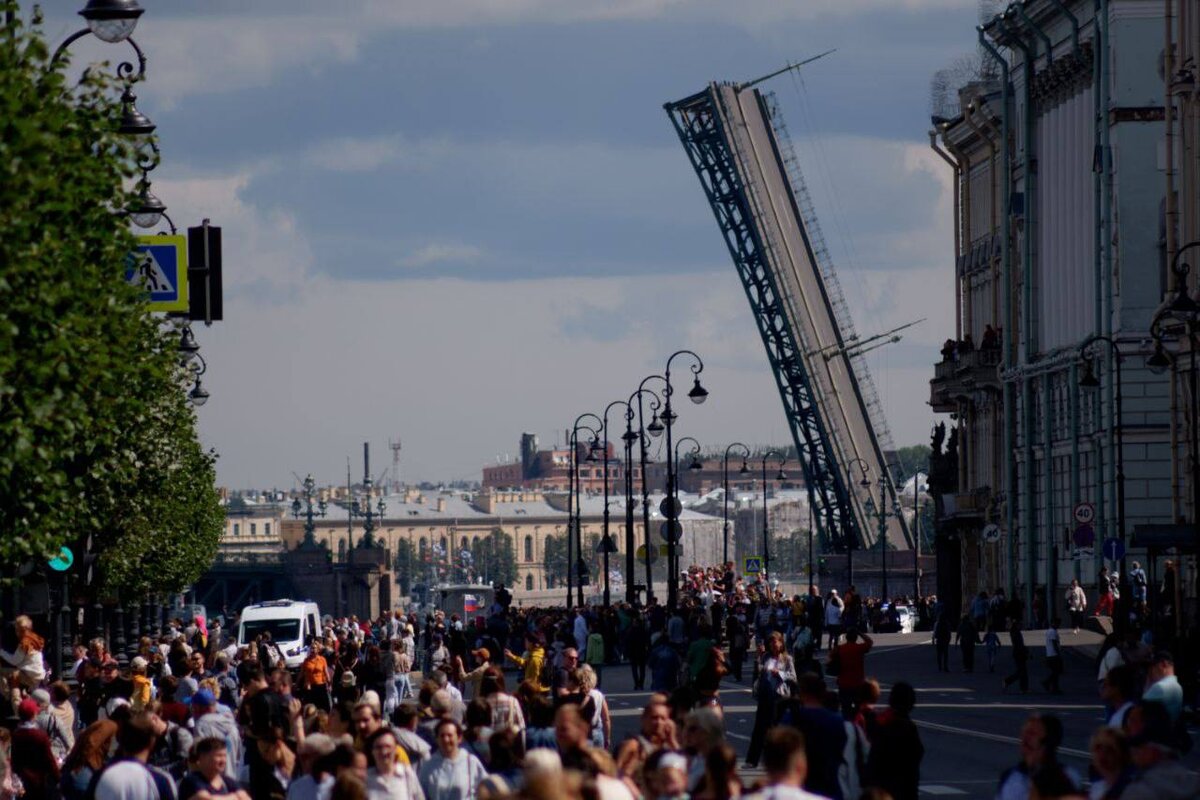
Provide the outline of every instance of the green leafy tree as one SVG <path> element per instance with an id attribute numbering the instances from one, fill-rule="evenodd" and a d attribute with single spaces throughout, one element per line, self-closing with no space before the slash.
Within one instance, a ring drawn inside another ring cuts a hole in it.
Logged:
<path id="1" fill-rule="evenodd" d="M 191 581 L 210 564 L 223 523 L 213 484 L 213 455 L 203 452 L 196 437 L 194 415 L 184 399 L 172 334 L 149 309 L 144 292 L 124 281 L 125 261 L 135 244 L 126 219 L 113 213 L 127 207 L 134 162 L 132 147 L 115 132 L 120 112 L 118 95 L 100 70 L 89 70 L 78 85 L 69 88 L 60 69 L 51 67 L 45 41 L 16 22 L 0 33 L 0 298 L 0 531 L 0 573 L 11 574 L 16 564 L 54 554 L 64 544 L 77 547 L 90 538 L 106 555 L 101 564 L 114 572 L 104 581 L 112 593 L 135 587 L 168 591 Z"/>
<path id="2" fill-rule="evenodd" d="M 517 574 L 515 547 L 512 537 L 498 527 L 492 530 L 488 536 L 481 540 L 475 556 L 476 570 L 479 579 L 493 584 L 499 582 L 509 586 L 514 584 Z"/>
<path id="3" fill-rule="evenodd" d="M 930 461 L 931 449 L 928 445 L 920 444 L 896 449 L 896 473 L 893 477 L 898 486 L 907 481 L 918 471 L 928 474 Z"/>
<path id="4" fill-rule="evenodd" d="M 565 534 L 551 534 L 546 537 L 544 548 L 544 558 L 543 562 L 548 588 L 555 588 L 566 583 L 567 577 L 567 538 Z"/>

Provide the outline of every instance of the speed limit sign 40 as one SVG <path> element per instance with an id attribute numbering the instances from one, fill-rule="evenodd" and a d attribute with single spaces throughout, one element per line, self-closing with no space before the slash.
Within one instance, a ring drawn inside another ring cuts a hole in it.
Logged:
<path id="1" fill-rule="evenodd" d="M 1079 525 L 1090 525 L 1095 519 L 1096 513 L 1094 504 L 1084 502 L 1080 502 L 1075 505 L 1073 511 L 1073 519 Z"/>

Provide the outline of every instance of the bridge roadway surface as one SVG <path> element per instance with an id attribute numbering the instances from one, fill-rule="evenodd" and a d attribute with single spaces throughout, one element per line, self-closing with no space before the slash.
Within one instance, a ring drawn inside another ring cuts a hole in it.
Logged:
<path id="1" fill-rule="evenodd" d="M 1086 777 L 1089 736 L 1103 721 L 1092 657 L 1100 637 L 1083 631 L 1078 635 L 1062 630 L 1066 668 L 1062 679 L 1063 695 L 1052 695 L 1042 690 L 1041 681 L 1046 675 L 1042 631 L 1026 631 L 1026 642 L 1031 648 L 1029 693 L 1023 696 L 1015 685 L 1003 694 L 1000 689 L 1001 678 L 1010 671 L 1012 663 L 1006 635 L 993 674 L 988 671 L 986 653 L 981 646 L 976 648 L 975 673 L 963 673 L 958 648 L 951 648 L 951 673 L 937 673 L 934 649 L 927 632 L 874 636 L 875 646 L 867 657 L 867 674 L 879 680 L 885 692 L 880 705 L 886 704 L 887 692 L 894 681 L 907 680 L 917 688 L 918 704 L 914 714 L 926 752 L 921 767 L 921 795 L 931 797 L 992 798 L 1000 773 L 1017 762 L 1017 739 L 1022 722 L 1033 710 L 1054 713 L 1062 719 L 1066 731 L 1062 759 Z M 614 743 L 636 732 L 649 691 L 633 692 L 629 667 L 605 667 L 602 688 L 609 699 Z M 748 664 L 742 683 L 726 678 L 720 691 L 727 719 L 727 737 L 739 754 L 739 763 L 743 763 L 753 725 L 755 707 L 749 691 L 750 669 Z M 747 785 L 762 775 L 761 771 L 741 771 Z M 1200 768 L 1200 760 L 1195 752 L 1186 760 L 1193 769 Z"/>

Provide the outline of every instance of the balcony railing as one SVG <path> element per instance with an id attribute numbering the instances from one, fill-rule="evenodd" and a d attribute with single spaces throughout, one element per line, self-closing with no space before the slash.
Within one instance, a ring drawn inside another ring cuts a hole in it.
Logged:
<path id="1" fill-rule="evenodd" d="M 954 356 L 934 365 L 934 376 L 930 383 L 931 393 L 930 404 L 934 411 L 945 413 L 957 411 L 960 401 L 972 402 L 974 393 L 980 390 L 1001 390 L 1001 382 L 998 370 L 1001 360 L 1001 350 L 997 347 L 956 352 Z"/>

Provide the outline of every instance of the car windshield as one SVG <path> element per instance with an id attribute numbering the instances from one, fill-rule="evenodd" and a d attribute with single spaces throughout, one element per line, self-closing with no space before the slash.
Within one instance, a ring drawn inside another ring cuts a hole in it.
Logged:
<path id="1" fill-rule="evenodd" d="M 246 620 L 242 622 L 241 631 L 241 643 L 248 643 L 254 641 L 256 637 L 265 632 L 269 632 L 273 642 L 288 642 L 300 640 L 300 619 L 290 618 L 292 619 L 272 619 Z"/>

